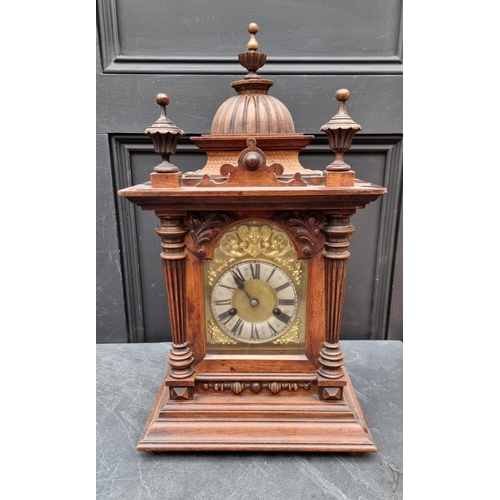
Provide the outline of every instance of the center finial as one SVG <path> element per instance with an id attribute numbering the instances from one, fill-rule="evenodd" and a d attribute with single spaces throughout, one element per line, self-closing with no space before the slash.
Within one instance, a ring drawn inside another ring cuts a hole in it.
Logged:
<path id="1" fill-rule="evenodd" d="M 243 77 L 245 79 L 260 79 L 261 77 L 255 72 L 265 64 L 267 57 L 266 53 L 257 52 L 259 45 L 254 35 L 260 30 L 256 23 L 250 23 L 248 26 L 248 31 L 250 34 L 250 39 L 247 45 L 248 52 L 243 52 L 238 54 L 239 61 L 242 66 L 247 69 L 249 73 Z"/>

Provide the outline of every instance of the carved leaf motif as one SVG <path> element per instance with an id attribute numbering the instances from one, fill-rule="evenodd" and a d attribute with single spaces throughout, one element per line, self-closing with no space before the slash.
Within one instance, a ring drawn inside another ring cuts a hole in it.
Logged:
<path id="1" fill-rule="evenodd" d="M 278 218 L 279 221 L 288 225 L 293 233 L 296 237 L 303 248 L 303 252 L 307 255 L 311 255 L 316 248 L 317 244 L 317 237 L 320 232 L 320 228 L 323 222 L 322 218 L 317 213 L 313 212 L 302 214 L 296 211 L 282 213 Z"/>
<path id="2" fill-rule="evenodd" d="M 189 216 L 186 224 L 191 233 L 196 251 L 200 257 L 204 257 L 206 254 L 206 249 L 205 245 L 210 243 L 215 236 L 220 232 L 220 229 L 231 222 L 231 218 L 227 215 L 222 213 L 214 213 L 202 214 L 194 213 Z"/>

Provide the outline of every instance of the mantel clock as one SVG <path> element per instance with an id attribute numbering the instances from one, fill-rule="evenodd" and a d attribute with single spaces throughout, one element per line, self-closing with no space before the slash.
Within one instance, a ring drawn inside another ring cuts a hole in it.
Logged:
<path id="1" fill-rule="evenodd" d="M 191 139 L 208 156 L 203 168 L 183 173 L 169 161 L 183 132 L 167 116 L 168 94 L 156 95 L 161 110 L 159 119 L 146 130 L 163 162 L 155 167 L 148 182 L 119 190 L 119 194 L 145 210 L 152 210 L 160 220 L 156 230 L 161 239 L 161 252 L 173 338 L 166 374 L 136 449 L 145 451 L 196 450 L 258 450 L 376 452 L 376 447 L 346 370 L 340 340 L 340 333 L 348 257 L 348 239 L 355 229 L 349 220 L 355 212 L 387 192 L 385 188 L 358 179 L 344 159 L 354 134 L 362 128 L 347 114 L 348 89 L 337 90 L 338 112 L 322 128 L 336 157 L 323 171 L 305 169 L 299 162 L 299 153 L 314 137 L 296 133 L 291 115 L 283 103 L 268 93 L 273 82 L 256 74 L 266 61 L 266 54 L 258 51 L 257 24 L 251 23 L 248 50 L 237 55 L 248 74 L 231 84 L 237 93 L 220 106 L 213 120 L 211 132 Z"/>

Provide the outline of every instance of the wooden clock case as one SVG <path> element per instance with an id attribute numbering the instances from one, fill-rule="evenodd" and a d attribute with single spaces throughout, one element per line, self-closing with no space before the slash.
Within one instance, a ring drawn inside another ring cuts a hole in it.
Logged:
<path id="1" fill-rule="evenodd" d="M 207 164 L 198 171 L 182 173 L 169 162 L 182 131 L 167 118 L 166 109 L 169 99 L 166 94 L 158 94 L 157 101 L 161 107 L 160 118 L 146 130 L 163 162 L 155 168 L 148 182 L 120 190 L 119 194 L 145 210 L 152 210 L 160 220 L 156 230 L 161 239 L 161 251 L 171 322 L 172 342 L 167 371 L 137 447 L 141 451 L 251 450 L 372 452 L 377 450 L 344 364 L 340 335 L 350 236 L 355 229 L 349 220 L 355 212 L 385 193 L 385 188 L 358 179 L 343 159 L 354 134 L 362 128 L 348 116 L 345 105 L 350 93 L 344 88 L 335 94 L 340 105 L 337 114 L 321 128 L 328 136 L 336 160 L 322 171 L 306 170 L 298 160 L 298 155 L 313 137 L 295 133 L 289 112 L 283 104 L 268 94 L 272 81 L 263 79 L 255 72 L 265 63 L 265 54 L 257 51 L 256 24 L 248 26 L 251 36 L 247 52 L 239 54 L 240 63 L 249 71 L 244 78 L 232 84 L 238 94 L 221 106 L 214 118 L 211 133 L 192 139 L 207 155 Z M 244 221 L 275 225 L 293 241 L 297 259 L 307 260 L 307 317 L 303 351 L 290 353 L 277 351 L 207 352 L 203 262 L 212 259 L 217 242 L 231 228 Z"/>

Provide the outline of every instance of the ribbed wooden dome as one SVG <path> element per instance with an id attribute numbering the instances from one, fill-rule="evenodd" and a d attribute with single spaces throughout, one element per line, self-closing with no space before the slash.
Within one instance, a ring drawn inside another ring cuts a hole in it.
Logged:
<path id="1" fill-rule="evenodd" d="M 257 93 L 245 93 L 230 98 L 220 106 L 214 117 L 211 130 L 211 134 L 217 135 L 228 134 L 274 134 L 295 133 L 294 123 L 291 114 L 283 103 L 276 98 L 267 94 Z"/>

